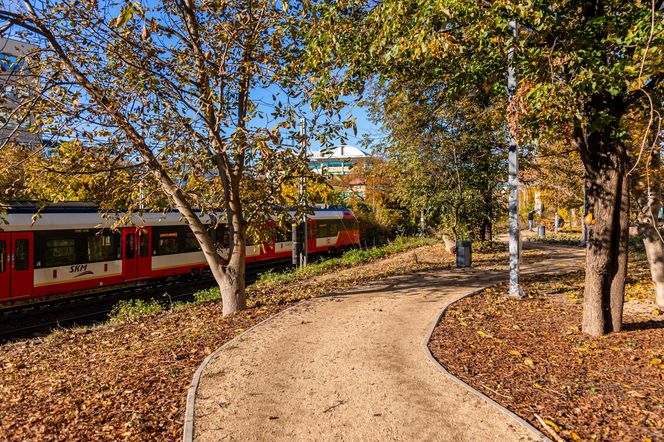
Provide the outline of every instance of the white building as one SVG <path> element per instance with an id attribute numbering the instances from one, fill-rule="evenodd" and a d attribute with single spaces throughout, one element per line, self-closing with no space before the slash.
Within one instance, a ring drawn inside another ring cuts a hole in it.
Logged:
<path id="1" fill-rule="evenodd" d="M 316 172 L 326 176 L 344 176 L 349 174 L 352 167 L 355 163 L 362 159 L 371 156 L 355 146 L 347 145 L 340 145 L 333 148 L 319 151 L 312 151 L 312 155 L 309 158 L 309 164 L 311 169 Z"/>
<path id="2" fill-rule="evenodd" d="M 26 56 L 37 48 L 36 46 L 21 41 L 0 37 L 0 143 L 8 140 L 33 147 L 40 145 L 40 135 L 28 131 L 34 120 L 28 116 L 23 118 L 18 116 L 17 109 L 32 95 L 36 79 L 27 76 L 25 72 Z"/>

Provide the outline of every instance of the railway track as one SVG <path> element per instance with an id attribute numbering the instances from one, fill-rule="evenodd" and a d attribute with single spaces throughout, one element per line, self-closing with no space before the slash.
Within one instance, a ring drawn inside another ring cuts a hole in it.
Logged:
<path id="1" fill-rule="evenodd" d="M 67 300 L 69 302 L 59 302 L 54 305 L 49 303 L 37 305 L 24 310 L 15 309 L 11 312 L 3 312 L 0 322 L 0 342 L 41 335 L 54 329 L 95 324 L 106 320 L 114 305 L 123 300 L 136 299 L 155 299 L 165 304 L 193 299 L 193 294 L 197 291 L 214 286 L 214 281 L 210 276 L 195 282 L 189 281 L 165 284 L 157 284 L 143 287 L 137 290 L 130 290 L 116 291 Z"/>
<path id="2" fill-rule="evenodd" d="M 203 273 L 196 279 L 152 282 L 148 284 L 104 292 L 17 307 L 8 308 L 0 311 L 0 343 L 26 338 L 42 336 L 55 329 L 91 325 L 107 321 L 109 314 L 115 305 L 120 301 L 133 299 L 156 300 L 168 308 L 171 303 L 192 301 L 195 292 L 216 286 L 211 274 Z M 290 260 L 255 264 L 246 269 L 246 284 L 249 285 L 256 281 L 261 273 L 271 270 L 284 270 L 293 266 Z M 369 245 L 365 243 L 363 248 L 372 248 L 384 245 L 384 243 Z M 316 259 L 323 258 L 319 255 Z"/>

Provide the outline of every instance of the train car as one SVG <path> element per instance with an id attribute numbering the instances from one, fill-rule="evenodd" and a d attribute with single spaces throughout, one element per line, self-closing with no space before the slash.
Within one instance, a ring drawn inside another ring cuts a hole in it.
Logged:
<path id="1" fill-rule="evenodd" d="M 151 281 L 204 271 L 207 267 L 203 254 L 191 230 L 181 220 L 178 212 L 151 212 L 135 215 L 128 224 L 112 229 L 113 220 L 102 216 L 97 205 L 90 203 L 62 203 L 50 205 L 40 211 L 33 202 L 12 202 L 5 208 L 0 227 L 0 308 L 23 303 L 35 302 L 147 283 Z M 348 209 L 319 209 L 308 215 L 308 251 L 313 254 L 338 251 L 359 245 L 359 229 L 354 214 Z M 248 244 L 246 249 L 247 265 L 283 260 L 292 255 L 290 232 L 277 232 L 275 240 L 261 244 Z M 226 225 L 217 223 L 217 227 L 210 231 L 214 239 L 222 245 L 227 236 Z M 212 221 L 205 215 L 201 219 L 207 226 Z"/>

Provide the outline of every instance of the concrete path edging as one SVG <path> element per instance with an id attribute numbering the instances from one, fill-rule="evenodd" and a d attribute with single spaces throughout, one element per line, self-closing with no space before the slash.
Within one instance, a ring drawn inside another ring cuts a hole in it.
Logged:
<path id="1" fill-rule="evenodd" d="M 441 321 L 446 311 L 452 306 L 464 299 L 470 297 L 477 295 L 488 288 L 496 286 L 501 283 L 495 283 L 470 292 L 462 296 L 458 299 L 448 304 L 442 308 L 436 320 L 432 326 L 430 332 L 422 343 L 423 350 L 431 361 L 445 377 L 451 380 L 472 394 L 481 399 L 516 422 L 521 426 L 530 432 L 535 439 L 545 442 L 553 442 L 549 438 L 532 425 L 516 414 L 501 405 L 486 395 L 467 384 L 452 374 L 434 357 L 429 348 L 428 345 L 432 338 L 436 328 Z"/>
<path id="2" fill-rule="evenodd" d="M 241 340 L 243 337 L 254 329 L 271 321 L 283 315 L 301 303 L 297 302 L 291 306 L 265 319 L 244 331 L 218 348 L 206 357 L 194 373 L 187 395 L 182 442 L 193 442 L 194 438 L 194 431 L 195 409 L 196 396 L 201 377 L 203 372 L 211 360 L 224 350 Z"/>

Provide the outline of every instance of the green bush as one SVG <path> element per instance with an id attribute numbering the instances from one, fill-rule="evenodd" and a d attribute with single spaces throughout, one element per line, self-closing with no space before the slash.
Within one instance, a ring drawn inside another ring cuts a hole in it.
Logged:
<path id="1" fill-rule="evenodd" d="M 207 289 L 201 290 L 193 294 L 196 303 L 203 303 L 207 302 L 216 301 L 221 298 L 219 287 L 212 287 Z"/>
<path id="2" fill-rule="evenodd" d="M 128 322 L 136 320 L 140 318 L 153 315 L 158 313 L 164 311 L 164 307 L 156 300 L 131 299 L 129 300 L 123 300 L 114 305 L 110 313 L 109 318 L 111 322 Z"/>

